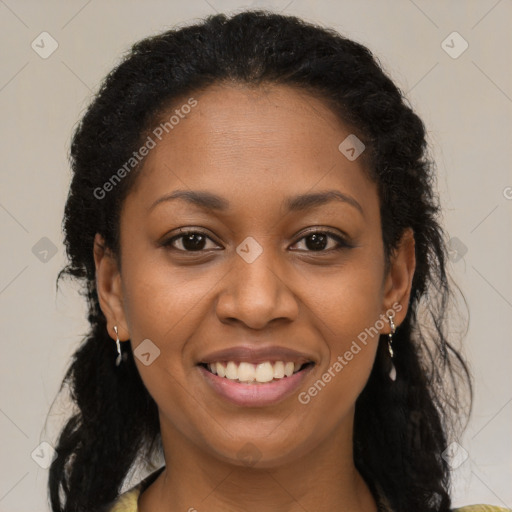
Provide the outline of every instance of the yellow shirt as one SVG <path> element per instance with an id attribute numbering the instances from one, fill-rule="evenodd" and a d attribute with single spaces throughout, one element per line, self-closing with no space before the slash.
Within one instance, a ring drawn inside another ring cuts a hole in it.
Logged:
<path id="1" fill-rule="evenodd" d="M 154 481 L 164 468 L 163 467 L 151 474 L 138 484 L 120 495 L 116 501 L 112 505 L 108 512 L 138 512 L 138 508 L 137 504 L 139 495 Z M 466 506 L 460 508 L 452 509 L 452 512 L 512 512 L 511 509 L 490 505 L 479 504 Z"/>

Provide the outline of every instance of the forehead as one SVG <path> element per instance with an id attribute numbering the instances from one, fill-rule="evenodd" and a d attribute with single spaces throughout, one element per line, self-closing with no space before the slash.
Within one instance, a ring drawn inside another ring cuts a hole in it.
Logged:
<path id="1" fill-rule="evenodd" d="M 376 199 L 376 185 L 366 178 L 361 159 L 350 161 L 337 148 L 351 132 L 327 106 L 324 102 L 304 91 L 286 86 L 253 87 L 217 85 L 191 96 L 196 103 L 191 109 L 183 106 L 192 104 L 189 96 L 177 101 L 156 120 L 149 134 L 155 144 L 146 157 L 130 196 L 146 209 L 159 197 L 176 189 L 200 189 L 231 197 L 230 202 L 243 199 L 244 209 L 268 204 L 275 198 L 333 187 L 357 197 L 360 203 L 370 203 Z M 255 205 L 249 200 L 259 198 Z"/>

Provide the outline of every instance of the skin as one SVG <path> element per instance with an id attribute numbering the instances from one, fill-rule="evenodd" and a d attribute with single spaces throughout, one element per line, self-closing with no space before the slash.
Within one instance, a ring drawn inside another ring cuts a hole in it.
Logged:
<path id="1" fill-rule="evenodd" d="M 353 463 L 352 436 L 355 401 L 368 379 L 376 353 L 378 337 L 369 338 L 368 344 L 306 405 L 300 403 L 295 394 L 276 405 L 254 408 L 241 407 L 227 402 L 207 386 L 195 363 L 209 352 L 243 344 L 262 346 L 275 344 L 308 353 L 318 362 L 299 391 L 305 391 L 345 353 L 360 333 L 374 324 L 394 303 L 402 306 L 393 319 L 398 327 L 406 315 L 415 265 L 413 232 L 407 230 L 386 274 L 377 189 L 364 173 L 362 157 L 350 162 L 337 147 L 351 132 L 321 100 L 286 86 L 248 87 L 218 85 L 193 96 L 199 104 L 149 153 L 132 191 L 127 197 L 121 212 L 121 269 L 110 251 L 104 250 L 100 235 L 96 236 L 94 250 L 100 303 L 113 340 L 117 324 L 121 341 L 130 340 L 133 350 L 147 337 L 160 349 L 160 354 L 148 367 L 135 358 L 143 382 L 158 405 L 166 469 L 139 498 L 140 512 L 201 510 L 216 511 L 377 511 L 376 502 Z M 286 213 L 283 202 L 287 196 L 335 189 L 352 197 L 362 206 L 363 214 L 348 203 L 334 201 L 301 211 Z M 179 199 L 148 209 L 155 200 L 175 190 L 204 190 L 220 195 L 231 204 L 226 212 L 208 211 Z M 158 244 L 178 234 L 179 227 L 201 229 L 208 237 L 201 252 L 185 251 L 183 237 L 167 248 Z M 325 232 L 326 228 L 350 241 L 354 247 L 333 251 L 339 244 L 332 238 L 320 252 L 309 248 L 306 230 Z M 237 246 L 249 235 L 258 242 L 264 252 L 250 265 L 236 253 Z M 247 465 L 238 455 L 243 448 L 251 450 L 256 463 Z M 386 321 L 380 333 L 391 332 Z"/>

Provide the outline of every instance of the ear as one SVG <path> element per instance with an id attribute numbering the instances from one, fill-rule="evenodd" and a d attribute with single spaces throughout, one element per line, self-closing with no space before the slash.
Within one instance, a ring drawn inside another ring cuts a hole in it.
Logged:
<path id="1" fill-rule="evenodd" d="M 395 251 L 391 254 L 389 269 L 384 281 L 383 290 L 383 305 L 384 311 L 391 310 L 395 311 L 394 323 L 396 326 L 400 325 L 406 316 L 412 286 L 412 282 L 416 265 L 414 232 L 411 228 L 407 228 L 404 232 Z"/>
<path id="2" fill-rule="evenodd" d="M 116 334 L 113 327 L 117 326 L 120 341 L 124 341 L 130 338 L 128 330 L 123 304 L 122 283 L 117 261 L 113 254 L 105 245 L 103 237 L 97 232 L 94 239 L 94 245 L 93 249 L 96 272 L 96 287 L 101 309 L 107 320 L 107 328 L 112 339 L 116 340 Z"/>

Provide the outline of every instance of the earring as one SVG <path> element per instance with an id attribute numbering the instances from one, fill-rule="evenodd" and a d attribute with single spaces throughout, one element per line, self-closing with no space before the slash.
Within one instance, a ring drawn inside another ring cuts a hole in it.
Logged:
<path id="1" fill-rule="evenodd" d="M 121 349 L 120 342 L 118 334 L 118 330 L 117 326 L 114 326 L 113 328 L 116 334 L 116 343 L 118 355 L 116 359 L 116 366 L 119 366 L 121 362 L 122 358 L 122 354 Z"/>
<path id="2" fill-rule="evenodd" d="M 391 331 L 388 335 L 388 351 L 390 355 L 391 361 L 391 368 L 389 372 L 389 376 L 392 381 L 396 381 L 396 369 L 393 360 L 394 354 L 392 346 L 392 337 L 396 330 L 395 325 L 393 321 L 394 315 L 394 311 L 392 315 L 388 314 L 389 324 L 390 322 Z"/>

